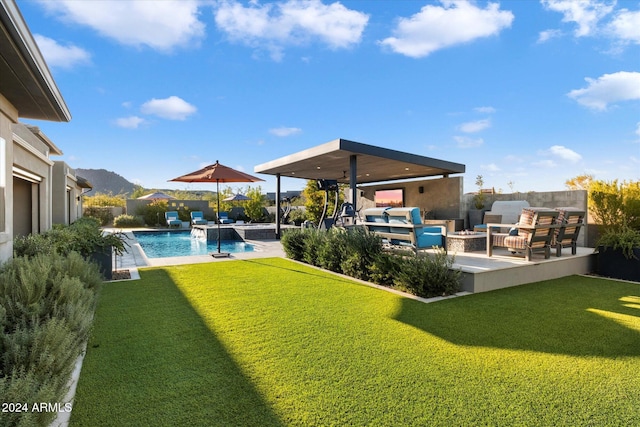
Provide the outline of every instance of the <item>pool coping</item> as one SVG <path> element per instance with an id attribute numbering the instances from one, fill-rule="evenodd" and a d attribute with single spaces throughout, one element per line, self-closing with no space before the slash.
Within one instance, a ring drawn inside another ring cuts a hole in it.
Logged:
<path id="1" fill-rule="evenodd" d="M 108 232 L 120 232 L 125 236 L 128 246 L 122 256 L 116 256 L 115 270 L 128 269 L 130 272 L 133 280 L 134 273 L 138 275 L 137 268 L 162 266 L 191 264 L 209 262 L 221 262 L 233 260 L 274 257 L 285 257 L 285 253 L 279 240 L 246 240 L 244 241 L 254 246 L 254 250 L 250 252 L 231 253 L 230 256 L 222 258 L 215 258 L 211 254 L 156 258 L 148 258 L 137 239 L 133 233 L 135 231 L 168 231 L 171 229 L 142 228 L 124 229 L 104 228 Z"/>

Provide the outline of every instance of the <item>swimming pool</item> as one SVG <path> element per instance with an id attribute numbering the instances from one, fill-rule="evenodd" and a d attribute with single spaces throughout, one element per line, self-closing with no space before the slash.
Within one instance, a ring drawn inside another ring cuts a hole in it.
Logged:
<path id="1" fill-rule="evenodd" d="M 137 231 L 133 233 L 148 258 L 157 258 L 187 256 L 200 255 L 207 255 L 213 252 L 217 252 L 217 241 L 206 241 L 192 237 L 189 230 L 183 231 Z M 221 241 L 221 251 L 230 253 L 249 252 L 254 251 L 254 246 L 243 241 Z"/>

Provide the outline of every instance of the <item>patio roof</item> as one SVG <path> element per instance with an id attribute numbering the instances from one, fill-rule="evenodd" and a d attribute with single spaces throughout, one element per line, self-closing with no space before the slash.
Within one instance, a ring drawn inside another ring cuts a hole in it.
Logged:
<path id="1" fill-rule="evenodd" d="M 254 173 L 259 173 L 306 179 L 335 179 L 342 183 L 349 183 L 351 174 L 355 172 L 357 184 L 435 176 L 446 176 L 453 174 L 465 172 L 465 165 L 380 147 L 342 139 L 337 139 L 327 143 L 258 165 L 254 169 Z M 350 166 L 355 158 L 356 170 L 352 171 Z"/>

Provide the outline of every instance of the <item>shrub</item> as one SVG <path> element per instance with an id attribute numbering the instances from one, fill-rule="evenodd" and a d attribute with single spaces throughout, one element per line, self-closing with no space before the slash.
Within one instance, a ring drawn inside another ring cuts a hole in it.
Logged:
<path id="1" fill-rule="evenodd" d="M 449 295 L 459 291 L 460 285 L 461 271 L 451 269 L 454 262 L 454 257 L 449 257 L 443 249 L 438 249 L 432 254 L 421 254 L 413 256 L 402 257 L 400 264 L 394 283 L 398 288 L 422 297 L 429 297 L 445 295 Z"/>
<path id="2" fill-rule="evenodd" d="M 317 260 L 318 266 L 331 271 L 342 273 L 342 264 L 347 254 L 347 249 L 349 237 L 347 233 L 344 230 L 333 228 L 324 233 L 323 238 L 317 249 Z"/>
<path id="3" fill-rule="evenodd" d="M 602 246 L 604 250 L 611 248 L 614 250 L 621 250 L 624 256 L 628 259 L 634 258 L 637 259 L 634 253 L 634 249 L 640 248 L 640 230 L 635 230 L 629 227 L 625 227 L 617 231 L 607 230 L 598 241 L 598 246 Z"/>
<path id="4" fill-rule="evenodd" d="M 0 402 L 61 402 L 66 391 L 66 385 L 75 363 L 89 334 L 96 302 L 96 288 L 102 280 L 96 266 L 84 260 L 79 253 L 73 252 L 63 255 L 55 251 L 27 257 L 17 257 L 0 267 L 0 369 Z M 3 425 L 48 425 L 56 413 L 21 413 L 3 414 Z"/>
<path id="5" fill-rule="evenodd" d="M 624 182 L 620 183 L 616 180 L 608 182 L 598 180 L 591 183 L 589 189 L 589 208 L 599 221 L 604 227 L 606 231 L 621 231 L 628 227 L 636 230 L 640 230 L 640 181 Z"/>
<path id="6" fill-rule="evenodd" d="M 298 261 L 302 261 L 303 259 L 305 243 L 305 230 L 299 229 L 295 229 L 293 230 L 288 230 L 284 232 L 281 238 L 281 243 L 286 255 L 290 258 Z"/>
<path id="7" fill-rule="evenodd" d="M 113 223 L 114 227 L 121 228 L 131 228 L 144 226 L 144 221 L 142 217 L 123 214 L 115 218 Z"/>
<path id="8" fill-rule="evenodd" d="M 89 257 L 96 252 L 106 252 L 111 246 L 116 254 L 121 255 L 125 252 L 126 242 L 122 234 L 118 233 L 103 234 L 97 221 L 92 218 L 84 217 L 79 219 L 69 226 L 57 224 L 50 230 L 42 234 L 15 238 L 14 243 L 14 253 L 16 257 L 24 256 L 31 257 L 41 253 L 54 253 L 67 254 L 73 251 L 80 253 L 83 257 Z"/>
<path id="9" fill-rule="evenodd" d="M 289 223 L 293 223 L 297 225 L 298 225 L 302 224 L 306 219 L 307 221 L 307 215 L 305 210 L 303 209 L 292 209 L 289 215 L 288 219 Z"/>
<path id="10" fill-rule="evenodd" d="M 124 196 L 115 196 L 111 194 L 106 194 L 100 193 L 93 196 L 83 196 L 83 205 L 87 207 L 126 207 L 126 201 Z"/>
<path id="11" fill-rule="evenodd" d="M 341 265 L 343 273 L 363 280 L 369 280 L 370 271 L 370 267 L 374 262 L 375 258 L 382 252 L 382 242 L 380 237 L 362 228 L 352 228 L 347 233 L 346 246 L 345 250 L 346 254 L 345 258 Z"/>
<path id="12" fill-rule="evenodd" d="M 136 210 L 135 214 L 144 218 L 144 222 L 147 226 L 166 225 L 165 214 L 168 209 L 168 205 L 167 201 L 163 200 L 158 200 L 143 206 L 139 206 Z"/>
<path id="13" fill-rule="evenodd" d="M 397 276 L 402 264 L 402 255 L 396 253 L 382 252 L 374 257 L 373 263 L 369 266 L 370 278 L 373 282 L 385 286 L 393 286 L 394 280 Z"/>
<path id="14" fill-rule="evenodd" d="M 114 219 L 111 208 L 107 207 L 92 206 L 90 207 L 85 207 L 83 215 L 86 217 L 94 218 L 99 221 L 100 225 L 105 226 L 111 223 Z"/>
<path id="15" fill-rule="evenodd" d="M 398 252 L 383 252 L 382 241 L 376 234 L 361 228 L 343 229 L 335 228 L 325 232 L 315 229 L 301 229 L 288 231 L 283 235 L 282 242 L 286 255 L 290 258 L 364 280 L 370 280 L 382 285 L 395 287 L 422 297 L 428 297 L 452 294 L 460 290 L 461 271 L 452 269 L 455 257 L 449 257 L 443 249 L 437 249 L 434 254 L 408 255 L 406 251 Z"/>
<path id="16" fill-rule="evenodd" d="M 303 261 L 311 265 L 319 266 L 318 251 L 324 242 L 325 236 L 325 232 L 320 230 L 314 229 L 305 229 L 305 235 L 303 257 Z"/>

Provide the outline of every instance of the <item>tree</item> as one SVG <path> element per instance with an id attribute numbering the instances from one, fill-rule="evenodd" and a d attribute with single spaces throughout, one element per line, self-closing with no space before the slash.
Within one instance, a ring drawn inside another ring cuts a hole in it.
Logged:
<path id="1" fill-rule="evenodd" d="M 582 174 L 567 180 L 565 182 L 566 187 L 570 190 L 589 190 L 591 184 L 594 180 L 594 175 L 590 174 Z"/>
<path id="2" fill-rule="evenodd" d="M 260 221 L 264 215 L 264 211 L 265 197 L 262 193 L 261 185 L 254 188 L 248 187 L 245 195 L 251 199 L 244 202 L 245 214 L 253 221 Z"/>

